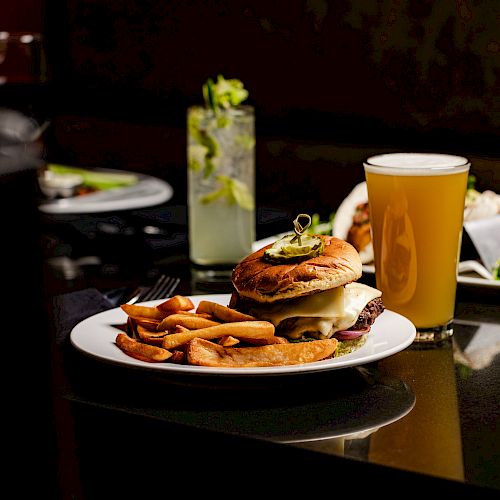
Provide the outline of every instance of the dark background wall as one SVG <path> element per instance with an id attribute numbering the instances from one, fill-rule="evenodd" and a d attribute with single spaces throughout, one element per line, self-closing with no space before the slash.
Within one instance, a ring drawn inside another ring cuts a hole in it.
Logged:
<path id="1" fill-rule="evenodd" d="M 80 95 L 80 104 L 105 113 L 112 106 L 127 112 L 179 123 L 179 116 L 186 105 L 200 99 L 200 85 L 207 77 L 219 72 L 242 79 L 250 90 L 252 99 L 265 117 L 280 118 L 313 113 L 332 118 L 334 123 L 296 123 L 291 130 L 317 128 L 331 139 L 349 137 L 339 125 L 347 120 L 350 132 L 356 118 L 366 140 L 380 135 L 372 126 L 378 124 L 393 128 L 398 136 L 415 132 L 430 134 L 438 130 L 477 135 L 490 133 L 500 125 L 499 102 L 500 39 L 498 34 L 500 6 L 496 1 L 442 1 L 388 0 L 375 2 L 355 1 L 297 0 L 285 1 L 212 0 L 174 1 L 129 0 L 125 1 L 65 0 L 67 23 L 57 22 L 49 36 L 56 52 L 54 75 L 87 91 Z M 159 106 L 143 108 L 147 98 L 154 99 Z M 102 110 L 102 101 L 93 101 L 106 95 L 107 103 Z"/>
<path id="2" fill-rule="evenodd" d="M 179 195 L 185 191 L 185 107 L 201 100 L 201 85 L 207 78 L 218 74 L 241 79 L 250 91 L 250 101 L 257 109 L 258 196 L 262 204 L 288 208 L 292 204 L 327 214 L 363 177 L 361 162 L 368 155 L 382 151 L 411 150 L 450 152 L 470 156 L 479 187 L 500 190 L 499 168 L 500 110 L 500 3 L 493 0 L 395 0 L 363 1 L 291 0 L 287 1 L 213 0 L 52 0 L 41 8 L 50 81 L 36 111 L 49 115 L 53 123 L 48 135 L 50 158 L 55 161 L 147 171 L 171 181 Z"/>

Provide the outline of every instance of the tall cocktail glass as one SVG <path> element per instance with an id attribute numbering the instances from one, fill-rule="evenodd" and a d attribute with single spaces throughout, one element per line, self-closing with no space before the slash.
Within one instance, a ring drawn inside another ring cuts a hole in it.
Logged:
<path id="1" fill-rule="evenodd" d="M 216 111 L 200 106 L 193 106 L 188 109 L 188 203 L 190 258 L 198 271 L 209 275 L 215 273 L 228 275 L 236 263 L 251 252 L 255 236 L 255 130 L 254 107 L 246 105 Z"/>
<path id="2" fill-rule="evenodd" d="M 457 270 L 461 241 L 465 195 L 470 164 L 466 158 L 452 155 L 415 153 L 394 153 L 371 157 L 364 164 L 368 193 L 375 262 L 376 281 L 386 307 L 402 314 L 410 319 L 417 328 L 416 341 L 434 341 L 450 336 L 452 332 L 451 323 L 454 313 L 457 279 Z"/>

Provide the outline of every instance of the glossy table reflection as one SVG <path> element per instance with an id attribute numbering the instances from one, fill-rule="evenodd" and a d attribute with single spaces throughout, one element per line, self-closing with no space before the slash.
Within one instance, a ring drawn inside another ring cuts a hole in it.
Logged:
<path id="1" fill-rule="evenodd" d="M 62 483 L 69 492 L 79 491 L 91 496 L 108 486 L 115 493 L 125 487 L 109 481 L 133 460 L 157 466 L 167 460 L 173 477 L 183 477 L 182 463 L 203 462 L 202 475 L 213 459 L 214 474 L 240 463 L 244 468 L 255 467 L 250 454 L 259 454 L 258 466 L 277 474 L 290 473 L 295 469 L 333 467 L 354 480 L 357 474 L 410 485 L 417 490 L 432 487 L 435 491 L 466 492 L 470 486 L 478 493 L 500 490 L 497 459 L 500 448 L 498 395 L 500 364 L 500 316 L 495 295 L 478 290 L 460 289 L 454 339 L 432 347 L 414 345 L 393 356 L 365 366 L 315 374 L 264 378 L 206 377 L 161 374 L 103 363 L 90 358 L 66 344 L 54 348 L 54 374 L 56 407 L 61 431 Z M 185 272 L 178 293 L 191 294 L 195 286 L 186 267 L 177 265 L 176 269 Z M 170 259 L 166 269 L 173 269 Z M 216 292 L 223 291 L 219 282 Z M 370 285 L 370 276 L 364 278 Z"/>
<path id="2" fill-rule="evenodd" d="M 376 430 L 369 436 L 364 459 L 376 463 L 460 481 L 465 480 L 462 452 L 460 421 L 453 355 L 453 346 L 451 342 L 445 342 L 438 347 L 429 348 L 413 346 L 400 353 L 380 361 L 376 369 L 382 375 L 405 381 L 415 396 L 415 404 L 408 413 L 390 425 Z M 323 446 L 305 445 L 310 448 L 328 452 L 328 447 Z M 343 453 L 350 457 L 352 453 L 349 448 Z"/>

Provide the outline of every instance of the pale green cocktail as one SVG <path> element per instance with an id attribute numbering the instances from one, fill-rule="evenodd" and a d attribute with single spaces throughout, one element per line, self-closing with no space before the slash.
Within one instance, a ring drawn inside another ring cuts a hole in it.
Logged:
<path id="1" fill-rule="evenodd" d="M 193 106 L 188 109 L 188 191 L 190 259 L 193 263 L 202 266 L 233 266 L 251 252 L 255 234 L 255 124 L 253 107 L 244 105 L 215 110 L 200 106 Z"/>

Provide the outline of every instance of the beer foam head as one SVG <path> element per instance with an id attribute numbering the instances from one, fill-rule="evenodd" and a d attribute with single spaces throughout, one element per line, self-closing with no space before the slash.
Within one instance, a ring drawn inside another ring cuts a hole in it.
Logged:
<path id="1" fill-rule="evenodd" d="M 409 176 L 422 175 L 436 175 L 457 174 L 468 170 L 470 165 L 469 160 L 464 157 L 446 154 L 428 153 L 389 153 L 375 156 L 368 158 L 364 164 L 365 171 L 370 172 L 388 175 L 405 175 Z"/>

